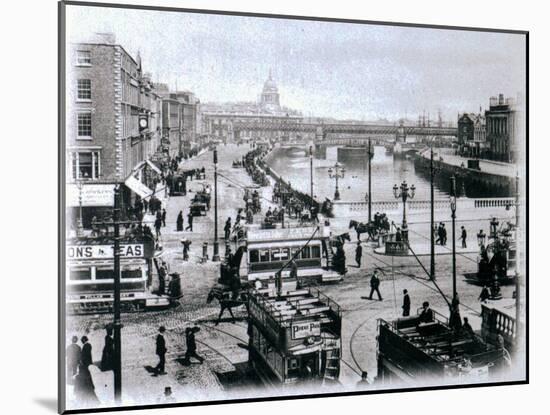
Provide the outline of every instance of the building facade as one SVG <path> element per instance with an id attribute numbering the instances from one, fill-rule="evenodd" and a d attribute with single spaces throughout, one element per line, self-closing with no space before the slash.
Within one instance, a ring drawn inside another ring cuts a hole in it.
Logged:
<path id="1" fill-rule="evenodd" d="M 200 127 L 200 133 L 214 139 L 226 142 L 256 140 L 264 140 L 283 141 L 302 138 L 303 134 L 297 126 L 303 122 L 303 117 L 300 112 L 282 106 L 280 102 L 280 95 L 277 87 L 270 73 L 268 78 L 265 82 L 258 102 L 210 103 L 201 104 L 199 113 L 201 118 Z"/>
<path id="2" fill-rule="evenodd" d="M 465 113 L 458 118 L 457 127 L 458 125 L 458 151 L 460 155 L 467 157 L 474 157 L 478 158 L 487 156 L 486 125 L 485 118 L 480 109 L 480 114 L 470 113 Z"/>
<path id="3" fill-rule="evenodd" d="M 517 160 L 518 152 L 518 135 L 520 132 L 520 124 L 517 119 L 517 114 L 513 98 L 505 98 L 502 93 L 497 97 L 491 97 L 489 109 L 485 113 L 487 133 L 488 151 L 489 158 L 499 161 L 509 162 L 513 162 Z"/>
<path id="4" fill-rule="evenodd" d="M 114 200 L 114 185 L 125 183 L 130 176 L 137 174 L 136 179 L 149 186 L 150 176 L 142 173 L 146 161 L 158 150 L 161 134 L 161 98 L 154 90 L 150 75 L 142 72 L 140 56 L 134 59 L 121 45 L 117 44 L 113 35 L 101 34 L 89 42 L 71 44 L 68 51 L 66 65 L 67 116 L 66 121 L 66 161 L 67 202 L 69 217 L 78 216 L 85 228 L 89 227 L 93 217 L 99 218 L 112 211 Z M 132 203 L 132 189 L 122 186 L 123 203 Z"/>

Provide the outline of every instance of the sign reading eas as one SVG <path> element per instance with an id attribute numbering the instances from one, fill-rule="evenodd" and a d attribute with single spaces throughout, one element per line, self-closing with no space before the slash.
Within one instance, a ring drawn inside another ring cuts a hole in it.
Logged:
<path id="1" fill-rule="evenodd" d="M 67 250 L 66 253 L 67 259 L 105 259 L 114 258 L 114 247 L 111 245 L 80 245 L 78 246 L 67 246 Z M 144 256 L 144 249 L 143 244 L 125 244 L 120 246 L 120 251 L 121 257 L 134 258 L 139 258 Z"/>

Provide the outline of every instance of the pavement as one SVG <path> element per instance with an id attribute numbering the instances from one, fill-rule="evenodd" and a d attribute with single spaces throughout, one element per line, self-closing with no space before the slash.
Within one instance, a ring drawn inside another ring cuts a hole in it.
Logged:
<path id="1" fill-rule="evenodd" d="M 214 237 L 214 203 L 206 216 L 195 217 L 193 232 L 176 232 L 176 218 L 181 209 L 184 213 L 184 227 L 188 225 L 186 214 L 194 193 L 202 187 L 201 182 L 213 184 L 212 152 L 207 152 L 191 160 L 183 161 L 182 168 L 206 167 L 206 180 L 188 182 L 188 195 L 168 198 L 162 202 L 167 212 L 167 226 L 161 229 L 162 256 L 168 263 L 171 270 L 181 273 L 183 296 L 178 307 L 160 311 L 136 313 L 123 313 L 122 346 L 122 398 L 125 405 L 161 403 L 164 387 L 171 386 L 176 402 L 255 397 L 283 393 L 278 391 L 241 386 L 240 371 L 246 364 L 248 357 L 246 346 L 248 342 L 246 317 L 244 308 L 236 313 L 237 320 L 234 324 L 226 317 L 215 327 L 219 309 L 217 302 L 206 304 L 208 292 L 218 279 L 220 264 L 211 260 Z M 355 390 L 361 371 L 367 371 L 372 379 L 376 374 L 376 340 L 378 319 L 392 319 L 400 316 L 403 288 L 409 291 L 413 312 L 425 301 L 444 315 L 448 314 L 447 303 L 433 283 L 427 277 L 414 257 L 385 257 L 376 253 L 376 244 L 363 241 L 363 258 L 359 267 L 355 263 L 356 234 L 351 232 L 352 243 L 345 243 L 348 271 L 343 281 L 336 284 L 323 285 L 320 289 L 340 305 L 343 311 L 342 334 L 342 360 L 340 381 L 346 390 Z M 245 170 L 232 168 L 230 164 L 251 149 L 247 145 L 219 145 L 218 232 L 222 236 L 224 221 L 231 216 L 233 224 L 239 206 L 244 208 L 243 187 L 253 185 Z M 477 270 L 477 252 L 468 250 L 457 254 L 457 289 L 460 294 L 462 316 L 468 316 L 475 331 L 480 329 L 480 305 L 477 299 L 481 288 L 468 283 L 463 275 Z M 101 359 L 105 325 L 112 321 L 112 315 L 70 316 L 67 320 L 67 337 L 87 335 L 93 348 L 94 362 Z M 185 350 L 184 330 L 191 325 L 197 325 L 202 329 L 197 335 L 198 354 L 206 358 L 204 364 L 181 365 L 181 360 Z M 452 255 L 445 255 L 440 247 L 436 261 L 436 282 L 449 300 L 452 290 Z M 113 406 L 113 372 L 102 372 L 95 366 L 91 370 L 97 394 L 103 406 Z M 168 351 L 166 369 L 167 375 L 154 377 L 149 370 L 159 362 L 155 352 L 155 336 L 160 325 L 165 325 Z M 427 214 L 416 218 L 417 223 L 409 222 L 409 239 L 413 247 L 426 247 L 430 229 Z M 463 224 L 469 233 L 468 246 L 476 247 L 475 235 L 480 228 L 488 229 L 488 221 L 471 219 L 463 222 L 457 221 L 457 230 Z M 380 269 L 382 301 L 368 300 L 370 275 L 374 269 Z M 349 218 L 332 218 L 333 234 L 348 232 Z M 183 261 L 180 241 L 184 236 L 192 241 L 189 261 Z M 264 212 L 271 199 L 271 188 L 262 188 L 262 207 Z M 73 399 L 72 386 L 68 384 L 69 409 L 77 409 L 78 405 Z M 501 291 L 505 299 L 511 299 L 514 286 L 504 286 Z M 201 262 L 203 242 L 208 242 L 208 262 Z M 419 258 L 425 267 L 429 269 L 429 256 Z M 224 255 L 224 240 L 220 238 L 220 255 Z"/>

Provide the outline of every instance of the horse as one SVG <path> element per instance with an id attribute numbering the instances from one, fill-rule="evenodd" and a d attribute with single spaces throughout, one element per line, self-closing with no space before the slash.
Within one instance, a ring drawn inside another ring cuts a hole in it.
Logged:
<path id="1" fill-rule="evenodd" d="M 247 293 L 241 290 L 235 291 L 226 291 L 222 288 L 218 287 L 213 287 L 208 294 L 206 303 L 209 304 L 215 299 L 218 300 L 220 307 L 220 312 L 216 321 L 215 325 L 218 325 L 220 321 L 222 316 L 226 309 L 228 310 L 232 318 L 232 323 L 235 323 L 235 317 L 232 311 L 233 308 L 244 306 L 248 309 L 248 302 Z"/>
<path id="2" fill-rule="evenodd" d="M 354 220 L 351 220 L 349 224 L 349 228 L 354 228 L 357 234 L 357 240 L 360 241 L 360 234 L 364 233 L 368 233 L 368 240 L 374 240 L 378 233 L 378 229 L 376 225 L 372 222 L 366 223 L 361 223 Z"/>
<path id="3" fill-rule="evenodd" d="M 351 238 L 349 232 L 348 232 L 335 236 L 333 236 L 331 240 L 332 244 L 333 247 L 343 246 L 345 243 L 345 241 L 351 242 Z"/>

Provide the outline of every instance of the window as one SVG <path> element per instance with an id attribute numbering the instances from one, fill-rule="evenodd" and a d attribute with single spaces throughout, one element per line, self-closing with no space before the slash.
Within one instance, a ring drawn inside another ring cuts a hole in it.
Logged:
<path id="1" fill-rule="evenodd" d="M 79 50 L 78 52 L 77 50 L 77 65 L 86 66 L 90 66 L 91 64 L 91 53 L 92 52 L 88 51 Z"/>
<path id="2" fill-rule="evenodd" d="M 302 253 L 302 259 L 307 259 L 311 258 L 311 255 L 310 248 L 311 247 L 307 246 L 303 248 Z"/>
<path id="3" fill-rule="evenodd" d="M 77 126 L 77 137 L 84 137 L 91 138 L 92 134 L 92 127 L 91 112 L 78 113 Z"/>
<path id="4" fill-rule="evenodd" d="M 311 246 L 311 257 L 314 258 L 319 258 L 321 257 L 321 253 L 320 246 L 316 245 L 317 246 Z"/>
<path id="5" fill-rule="evenodd" d="M 89 268 L 71 268 L 69 274 L 69 279 L 75 281 L 90 280 L 92 279 L 91 274 L 91 269 Z"/>
<path id="6" fill-rule="evenodd" d="M 141 268 L 123 268 L 121 272 L 121 278 L 124 279 L 141 279 L 142 277 L 142 272 Z"/>
<path id="7" fill-rule="evenodd" d="M 250 254 L 250 263 L 255 263 L 259 262 L 259 255 L 258 250 L 251 250 L 249 256 Z"/>
<path id="8" fill-rule="evenodd" d="M 77 82 L 77 98 L 80 100 L 91 100 L 91 80 L 87 79 L 78 79 Z"/>
<path id="9" fill-rule="evenodd" d="M 270 262 L 270 253 L 269 249 L 261 249 L 263 250 L 259 250 L 260 260 L 260 262 Z"/>
<path id="10" fill-rule="evenodd" d="M 284 248 L 280 249 L 278 248 L 272 250 L 272 261 L 285 261 L 289 259 L 289 248 Z"/>
<path id="11" fill-rule="evenodd" d="M 96 268 L 96 272 L 95 277 L 96 280 L 103 280 L 114 279 L 113 274 L 114 270 L 110 268 L 104 269 Z"/>
<path id="12" fill-rule="evenodd" d="M 97 179 L 100 175 L 100 155 L 99 151 L 86 151 L 84 152 L 76 152 L 70 153 L 69 157 L 71 169 L 71 177 L 74 179 Z"/>

